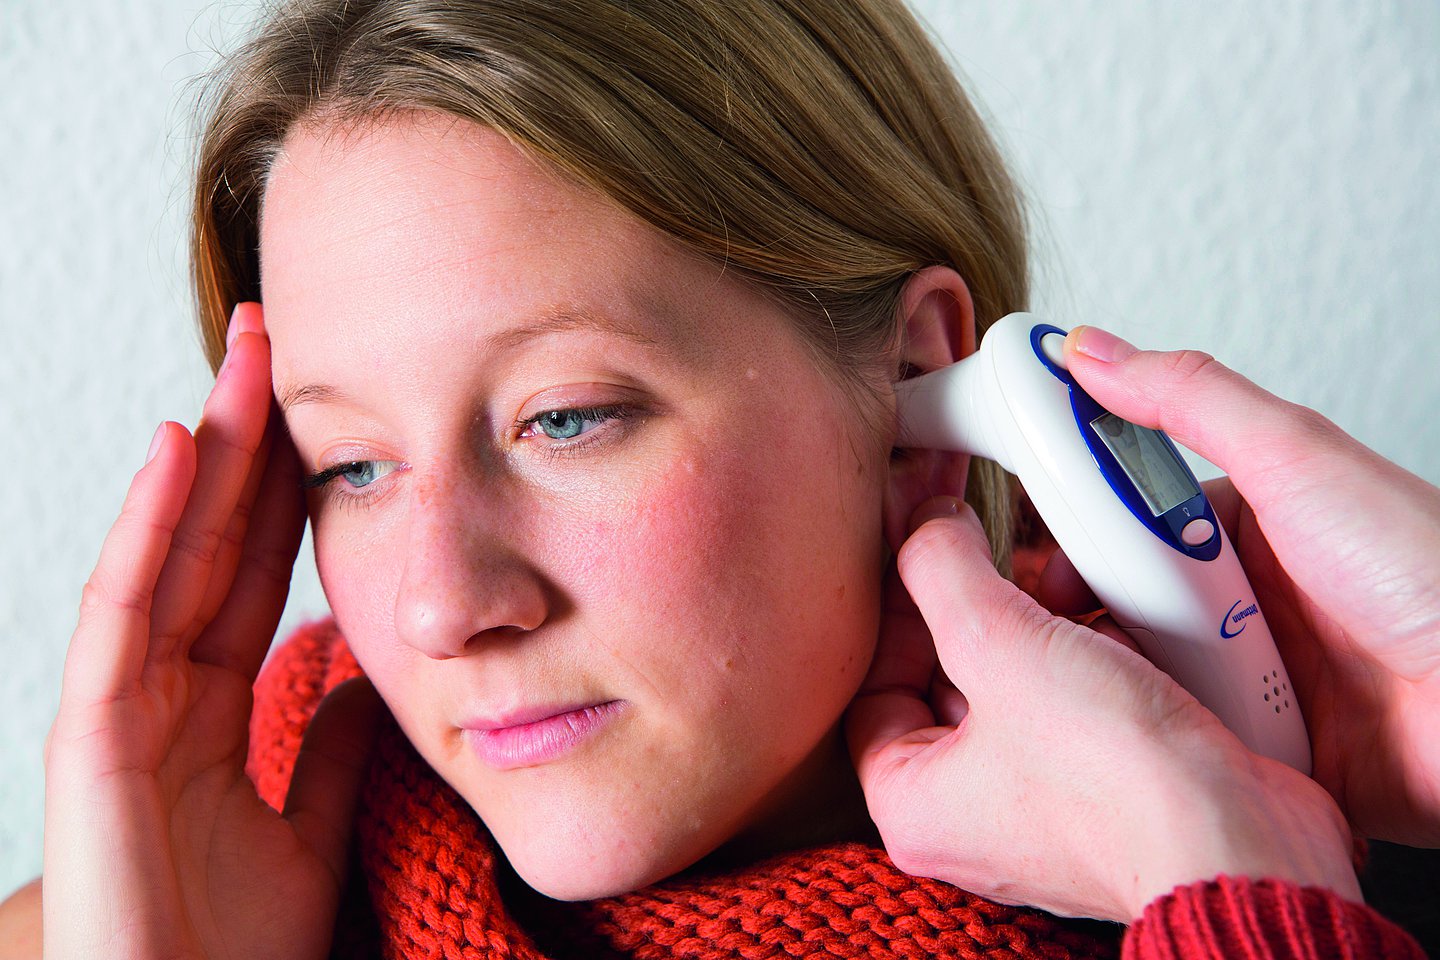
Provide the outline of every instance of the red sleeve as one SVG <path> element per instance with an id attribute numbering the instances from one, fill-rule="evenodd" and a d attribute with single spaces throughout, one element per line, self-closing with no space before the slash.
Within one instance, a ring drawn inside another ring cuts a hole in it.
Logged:
<path id="1" fill-rule="evenodd" d="M 246 770 L 261 797 L 274 808 L 281 811 L 304 733 L 323 696 L 343 681 L 362 673 L 332 618 L 310 622 L 296 629 L 271 655 L 255 682 Z"/>
<path id="2" fill-rule="evenodd" d="M 1361 960 L 1372 958 L 1403 958 L 1407 960 L 1425 960 L 1425 953 L 1410 935 L 1368 907 L 1344 899 L 1326 889 L 1306 887 L 1275 880 L 1254 880 L 1223 876 L 1215 880 L 1181 887 L 1149 904 L 1141 918 L 1128 931 L 1123 942 L 1122 960 L 1199 960 L 1203 958 L 1243 958 L 1247 960 L 1343 958 Z"/>

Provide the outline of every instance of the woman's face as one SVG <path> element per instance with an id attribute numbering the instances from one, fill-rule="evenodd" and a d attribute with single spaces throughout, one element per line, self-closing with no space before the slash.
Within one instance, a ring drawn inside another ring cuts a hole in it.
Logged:
<path id="1" fill-rule="evenodd" d="M 863 433 L 842 390 L 816 362 L 784 312 L 720 266 L 700 260 L 642 221 L 533 162 L 496 133 L 456 119 L 418 112 L 345 137 L 297 127 L 275 164 L 265 197 L 261 235 L 264 305 L 273 347 L 275 388 L 307 474 L 329 479 L 309 492 L 318 570 L 335 615 L 355 654 L 419 752 L 477 810 L 525 880 L 556 898 L 589 898 L 631 889 L 676 872 L 736 837 L 764 831 L 814 795 L 837 754 L 836 723 L 867 669 L 877 627 L 886 451 Z"/>

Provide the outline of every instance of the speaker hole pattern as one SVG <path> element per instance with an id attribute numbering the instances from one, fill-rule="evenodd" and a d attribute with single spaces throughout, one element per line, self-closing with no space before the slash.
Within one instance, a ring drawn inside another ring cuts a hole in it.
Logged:
<path id="1" fill-rule="evenodd" d="M 1265 689 L 1263 696 L 1264 701 L 1272 705 L 1276 714 L 1291 708 L 1290 692 L 1288 682 L 1281 679 L 1278 670 L 1274 670 L 1262 676 L 1262 685 Z"/>

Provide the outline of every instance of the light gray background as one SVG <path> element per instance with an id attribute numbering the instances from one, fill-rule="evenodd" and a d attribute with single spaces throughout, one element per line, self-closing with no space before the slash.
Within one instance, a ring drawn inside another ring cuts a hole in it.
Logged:
<path id="1" fill-rule="evenodd" d="M 916 5 L 942 36 L 1009 149 L 1037 215 L 1037 307 L 1065 325 L 1099 322 L 1146 346 L 1204 348 L 1278 393 L 1318 408 L 1370 445 L 1433 482 L 1439 481 L 1440 304 L 1440 5 L 1431 0 L 1160 3 L 1054 0 L 1021 3 L 921 0 Z M 190 84 L 253 16 L 254 0 L 0 0 L 0 454 L 8 460 L 0 490 L 0 705 L 0 895 L 40 870 L 43 740 L 58 701 L 60 669 L 82 584 L 158 422 L 169 417 L 193 427 L 210 381 L 191 330 L 183 257 Z M 306 549 L 287 621 L 324 612 Z"/>

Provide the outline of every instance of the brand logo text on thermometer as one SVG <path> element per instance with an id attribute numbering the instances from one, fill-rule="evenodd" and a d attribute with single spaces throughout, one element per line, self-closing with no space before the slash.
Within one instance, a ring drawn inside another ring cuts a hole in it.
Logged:
<path id="1" fill-rule="evenodd" d="M 1245 600 L 1238 600 L 1230 609 L 1222 620 L 1220 628 L 1220 635 L 1226 639 L 1234 638 L 1244 631 L 1246 625 L 1242 622 L 1248 617 L 1259 614 L 1258 604 L 1252 602 L 1248 607 L 1236 612 L 1236 608 Z M 1240 624 L 1239 629 L 1232 632 L 1228 631 L 1226 625 L 1227 621 Z"/>

